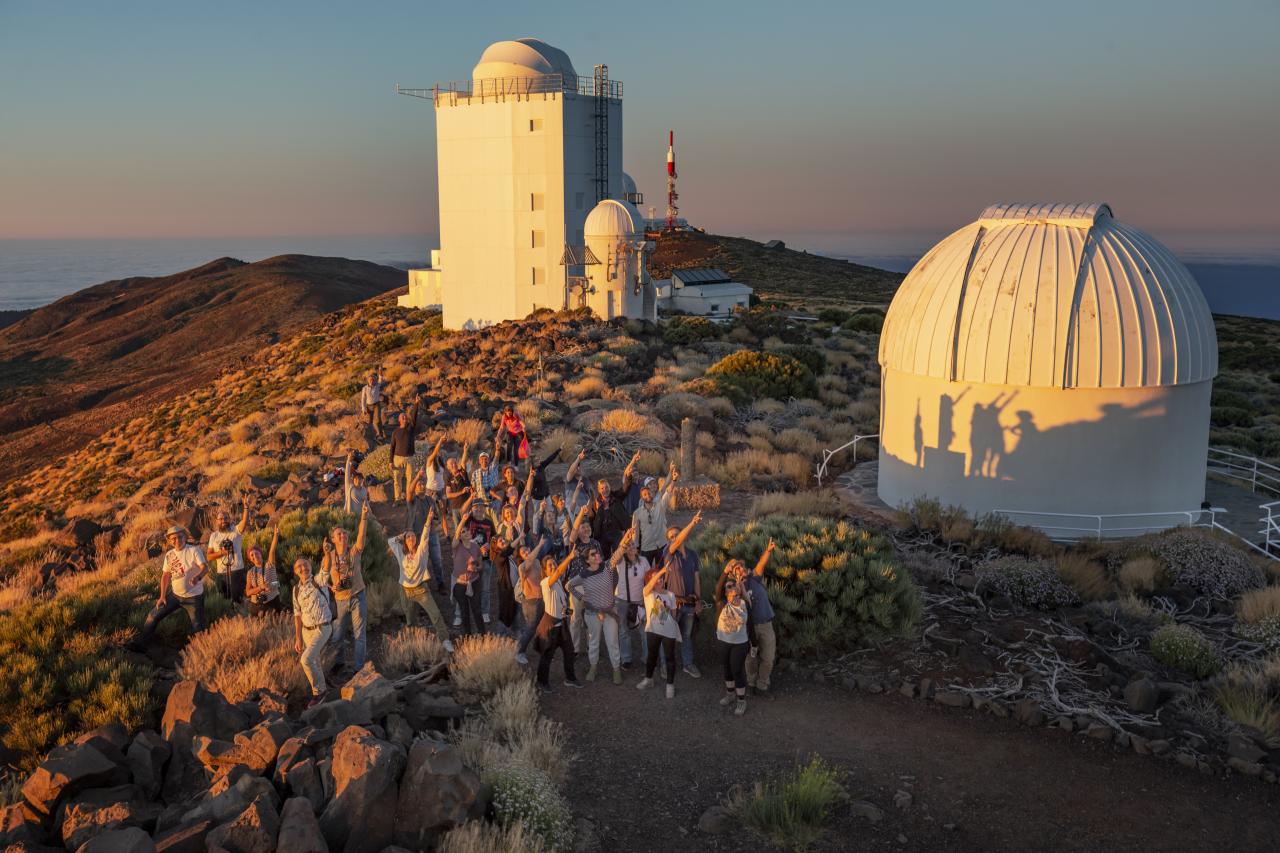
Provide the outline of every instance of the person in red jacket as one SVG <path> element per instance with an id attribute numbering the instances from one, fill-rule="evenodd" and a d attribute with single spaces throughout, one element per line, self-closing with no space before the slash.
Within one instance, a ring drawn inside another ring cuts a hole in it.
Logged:
<path id="1" fill-rule="evenodd" d="M 525 446 L 526 438 L 525 425 L 513 406 L 507 405 L 504 409 L 498 431 L 500 440 L 499 455 L 499 461 L 514 465 L 518 464 L 521 458 L 521 447 Z"/>

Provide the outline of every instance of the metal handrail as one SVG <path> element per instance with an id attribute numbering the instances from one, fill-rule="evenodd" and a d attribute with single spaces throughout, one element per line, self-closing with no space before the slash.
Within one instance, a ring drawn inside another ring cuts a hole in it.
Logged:
<path id="1" fill-rule="evenodd" d="M 815 473 L 818 487 L 821 488 L 823 478 L 826 474 L 830 460 L 839 453 L 851 447 L 854 448 L 856 461 L 856 445 L 863 440 L 880 438 L 878 434 L 870 434 L 868 435 L 856 435 L 853 439 L 837 448 L 833 449 L 824 449 L 822 462 L 817 463 Z"/>
<path id="2" fill-rule="evenodd" d="M 1259 533 L 1263 538 L 1263 551 L 1269 556 L 1280 553 L 1280 500 L 1260 505 L 1265 514 L 1259 519 L 1262 526 Z"/>
<path id="3" fill-rule="evenodd" d="M 623 95 L 623 83 L 617 80 L 601 80 L 602 91 L 598 92 L 596 78 L 588 76 L 555 73 L 535 76 L 486 78 L 440 83 L 430 88 L 404 88 L 397 84 L 394 91 L 398 94 L 432 100 L 439 106 L 441 95 L 449 96 L 453 99 L 463 98 L 498 99 L 536 94 L 563 93 L 595 97 L 600 94 L 613 99 L 621 99 Z"/>
<path id="4" fill-rule="evenodd" d="M 1227 512 L 1219 507 L 1184 511 L 1148 512 L 1103 514 L 1071 513 L 999 509 L 993 510 L 993 514 L 1001 515 L 1017 523 L 1017 517 L 1050 518 L 1081 522 L 1088 520 L 1092 524 L 1033 524 L 1052 539 L 1071 540 L 1091 536 L 1102 539 L 1107 535 L 1138 535 L 1142 533 L 1159 531 L 1179 524 L 1163 524 L 1119 525 L 1107 523 L 1113 520 L 1130 518 L 1151 519 L 1178 519 L 1180 524 L 1192 527 L 1222 527 L 1216 520 L 1217 514 Z M 1203 520 L 1206 514 L 1210 517 L 1207 523 Z M 1059 531 L 1059 535 L 1050 532 Z"/>
<path id="5" fill-rule="evenodd" d="M 1222 448 L 1209 447 L 1208 452 L 1208 471 L 1226 478 L 1248 483 L 1250 490 L 1256 492 L 1263 491 L 1280 497 L 1280 467 L 1248 455 Z"/>

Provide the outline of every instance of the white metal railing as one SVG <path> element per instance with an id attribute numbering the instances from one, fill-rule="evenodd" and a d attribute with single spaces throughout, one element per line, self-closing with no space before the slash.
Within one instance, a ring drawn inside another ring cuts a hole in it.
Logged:
<path id="1" fill-rule="evenodd" d="M 818 487 L 821 488 L 823 478 L 827 475 L 828 466 L 832 458 L 846 449 L 853 448 L 855 463 L 857 446 L 862 440 L 879 439 L 878 433 L 868 435 L 856 435 L 853 439 L 837 448 L 823 450 L 823 458 L 816 466 L 815 473 Z"/>
<path id="2" fill-rule="evenodd" d="M 1259 519 L 1262 526 L 1259 532 L 1262 538 L 1262 545 L 1267 556 L 1280 555 L 1280 500 L 1260 505 L 1265 514 Z M 1275 556 L 1279 560 L 1280 556 Z"/>
<path id="3" fill-rule="evenodd" d="M 1053 539 L 1069 541 L 1087 538 L 1129 537 L 1180 526 L 1225 528 L 1217 522 L 1216 516 L 1227 512 L 1219 507 L 1186 511 L 1107 514 L 1081 514 L 999 509 L 992 511 L 1016 523 L 1037 528 Z M 1060 520 L 1062 523 L 1046 523 L 1050 520 Z"/>
<path id="4" fill-rule="evenodd" d="M 1251 491 L 1267 493 L 1280 498 L 1280 467 L 1241 453 L 1211 446 L 1208 450 L 1208 471 L 1221 477 L 1247 483 Z"/>

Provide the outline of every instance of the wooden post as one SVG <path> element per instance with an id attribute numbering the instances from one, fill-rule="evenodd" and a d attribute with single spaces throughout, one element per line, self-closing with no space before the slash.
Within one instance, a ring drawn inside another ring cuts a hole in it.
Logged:
<path id="1" fill-rule="evenodd" d="M 681 423 L 680 454 L 680 476 L 691 481 L 696 475 L 696 432 L 693 420 L 686 416 Z"/>

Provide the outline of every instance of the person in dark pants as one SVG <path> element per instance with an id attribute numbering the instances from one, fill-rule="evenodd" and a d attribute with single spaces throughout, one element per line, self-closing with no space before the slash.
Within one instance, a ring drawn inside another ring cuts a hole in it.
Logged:
<path id="1" fill-rule="evenodd" d="M 665 589 L 660 589 L 665 582 L 670 569 L 651 570 L 646 577 L 643 595 L 646 614 L 645 632 L 647 644 L 646 675 L 637 685 L 637 689 L 646 689 L 653 686 L 660 653 L 664 652 L 669 663 L 666 667 L 666 697 L 671 700 L 675 694 L 675 645 L 681 634 L 679 624 L 675 616 L 679 606 L 675 596 Z"/>
<path id="2" fill-rule="evenodd" d="M 180 609 L 185 610 L 191 623 L 193 634 L 204 630 L 204 579 L 208 571 L 208 563 L 199 547 L 189 543 L 186 530 L 180 526 L 172 526 L 166 532 L 166 542 L 169 547 L 163 558 L 159 597 L 156 605 L 148 615 L 145 623 L 138 636 L 127 645 L 138 652 L 150 643 L 160 622 Z"/>
<path id="3" fill-rule="evenodd" d="M 481 576 L 481 562 L 476 556 L 468 556 L 464 571 L 454 577 L 453 596 L 457 611 L 462 621 L 462 631 L 464 635 L 475 633 L 485 634 L 485 625 L 481 614 L 480 593 L 475 587 Z"/>
<path id="4" fill-rule="evenodd" d="M 552 660 L 557 649 L 561 651 L 566 687 L 581 688 L 574 671 L 574 651 L 567 618 L 567 594 L 561 581 L 576 556 L 575 547 L 565 559 L 544 575 L 540 583 L 544 605 L 544 612 L 537 634 L 540 653 L 537 676 L 537 684 L 540 689 L 549 690 L 549 676 Z"/>

